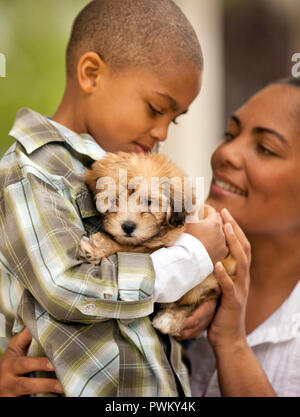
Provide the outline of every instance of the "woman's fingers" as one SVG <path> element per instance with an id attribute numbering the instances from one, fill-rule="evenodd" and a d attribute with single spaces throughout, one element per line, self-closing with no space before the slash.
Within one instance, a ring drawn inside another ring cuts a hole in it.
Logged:
<path id="1" fill-rule="evenodd" d="M 247 272 L 249 268 L 249 260 L 245 252 L 232 227 L 231 223 L 225 223 L 224 230 L 225 234 L 232 257 L 236 260 L 236 273 L 237 279 L 243 277 Z"/>
<path id="2" fill-rule="evenodd" d="M 226 297 L 230 297 L 231 300 L 235 295 L 235 286 L 232 280 L 227 273 L 222 263 L 221 262 L 217 262 L 215 266 L 214 271 L 215 277 L 216 277 L 221 288 L 222 294 Z"/>
<path id="3" fill-rule="evenodd" d="M 58 380 L 53 378 L 31 378 L 25 375 L 35 371 L 40 371 L 53 372 L 54 368 L 50 362 L 46 357 L 27 357 L 26 354 L 30 343 L 33 338 L 27 328 L 24 328 L 23 330 L 12 338 L 6 350 L 3 354 L 0 361 L 0 397 L 10 396 L 11 397 L 42 393 L 63 393 L 63 390 Z"/>
<path id="4" fill-rule="evenodd" d="M 192 339 L 199 336 L 208 326 L 212 320 L 215 313 L 216 308 L 217 304 L 217 299 L 211 299 L 202 304 L 197 308 L 193 312 L 187 320 L 185 326 L 177 340 Z"/>
<path id="5" fill-rule="evenodd" d="M 185 326 L 177 340 L 192 339 L 199 336 L 208 326 L 212 320 L 214 315 L 217 303 L 217 299 L 212 299 L 202 304 L 197 308 L 194 311 L 191 315 L 187 320 Z"/>
<path id="6" fill-rule="evenodd" d="M 32 336 L 27 328 L 24 328 L 23 330 L 12 338 L 6 350 L 3 355 L 2 360 L 8 369 L 8 371 L 16 375 L 24 375 L 31 372 L 36 371 L 54 371 L 54 368 L 50 361 L 45 357 L 27 357 L 26 355 L 29 344 L 32 340 Z"/>
<path id="7" fill-rule="evenodd" d="M 207 320 L 211 319 L 216 307 L 217 301 L 215 300 L 208 300 L 208 301 L 202 304 L 197 308 L 196 308 L 192 314 L 187 320 L 185 325 L 185 329 L 188 329 L 193 328 L 198 325 L 202 323 L 206 323 L 208 321 Z"/>
<path id="8" fill-rule="evenodd" d="M 33 394 L 54 393 L 63 393 L 63 389 L 61 385 L 58 380 L 50 378 L 29 378 L 24 377 L 24 378 L 17 378 L 16 395 L 18 396 L 29 395 Z"/>
<path id="9" fill-rule="evenodd" d="M 221 215 L 223 219 L 224 223 L 229 223 L 231 224 L 236 235 L 248 259 L 250 262 L 251 254 L 251 249 L 250 244 L 241 228 L 235 220 L 231 215 L 227 209 L 222 209 L 221 211 Z"/>
<path id="10" fill-rule="evenodd" d="M 54 371 L 54 368 L 50 361 L 45 357 L 20 357 L 13 361 L 12 368 L 13 366 L 12 370 L 15 375 L 23 375 L 36 371 L 44 371 L 49 372 Z"/>
<path id="11" fill-rule="evenodd" d="M 32 337 L 28 329 L 24 328 L 23 330 L 12 338 L 6 351 L 5 352 L 6 357 L 22 356 L 26 354 L 28 347 L 32 339 Z"/>
<path id="12" fill-rule="evenodd" d="M 30 372 L 37 371 L 53 371 L 54 369 L 47 358 L 14 357 L 1 360 L 0 367 L 0 397 L 10 396 L 11 397 L 15 397 L 34 394 L 49 393 L 63 393 L 63 388 L 57 379 L 51 378 L 36 378 L 27 376 Z"/>

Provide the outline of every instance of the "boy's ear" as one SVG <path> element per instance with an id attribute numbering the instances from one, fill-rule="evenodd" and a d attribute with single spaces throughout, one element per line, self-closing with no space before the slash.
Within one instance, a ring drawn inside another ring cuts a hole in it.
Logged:
<path id="1" fill-rule="evenodd" d="M 104 62 L 99 55 L 95 52 L 88 52 L 80 57 L 77 67 L 77 75 L 79 84 L 81 88 L 84 92 L 88 94 L 93 93 L 97 86 L 100 81 L 101 76 L 104 72 L 106 70 L 106 66 Z"/>

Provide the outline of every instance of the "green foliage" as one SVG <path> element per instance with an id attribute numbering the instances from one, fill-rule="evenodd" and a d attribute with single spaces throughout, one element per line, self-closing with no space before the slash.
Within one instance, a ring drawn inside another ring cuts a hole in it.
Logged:
<path id="1" fill-rule="evenodd" d="M 0 156 L 13 143 L 13 139 L 8 136 L 9 131 L 13 123 L 17 110 L 23 107 L 28 107 L 41 113 L 47 115 L 53 114 L 58 105 L 64 89 L 65 79 L 65 51 L 73 20 L 77 14 L 89 1 L 85 0 L 0 0 L 0 52 L 6 56 L 6 78 L 0 78 Z"/>

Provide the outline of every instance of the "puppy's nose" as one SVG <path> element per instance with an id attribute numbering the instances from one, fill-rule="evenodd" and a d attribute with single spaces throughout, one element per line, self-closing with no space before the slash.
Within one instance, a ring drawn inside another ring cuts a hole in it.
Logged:
<path id="1" fill-rule="evenodd" d="M 131 221 L 127 221 L 122 224 L 122 228 L 126 234 L 131 234 L 136 228 L 136 223 L 135 223 Z"/>

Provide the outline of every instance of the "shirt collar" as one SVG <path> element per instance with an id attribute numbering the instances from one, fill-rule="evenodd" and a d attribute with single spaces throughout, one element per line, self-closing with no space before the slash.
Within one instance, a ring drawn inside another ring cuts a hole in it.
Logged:
<path id="1" fill-rule="evenodd" d="M 276 343 L 288 341 L 300 337 L 300 280 L 298 282 L 289 296 L 277 310 L 259 326 L 252 332 L 248 335 L 247 340 L 248 344 L 252 347 L 264 343 Z"/>
<path id="2" fill-rule="evenodd" d="M 24 108 L 18 111 L 14 124 L 9 134 L 22 144 L 28 154 L 30 154 L 39 148 L 51 142 L 66 142 L 78 153 L 89 156 L 93 160 L 101 159 L 105 155 L 105 151 L 101 148 L 91 135 L 87 134 L 78 134 L 74 132 L 62 125 L 49 119 L 30 109 Z"/>

